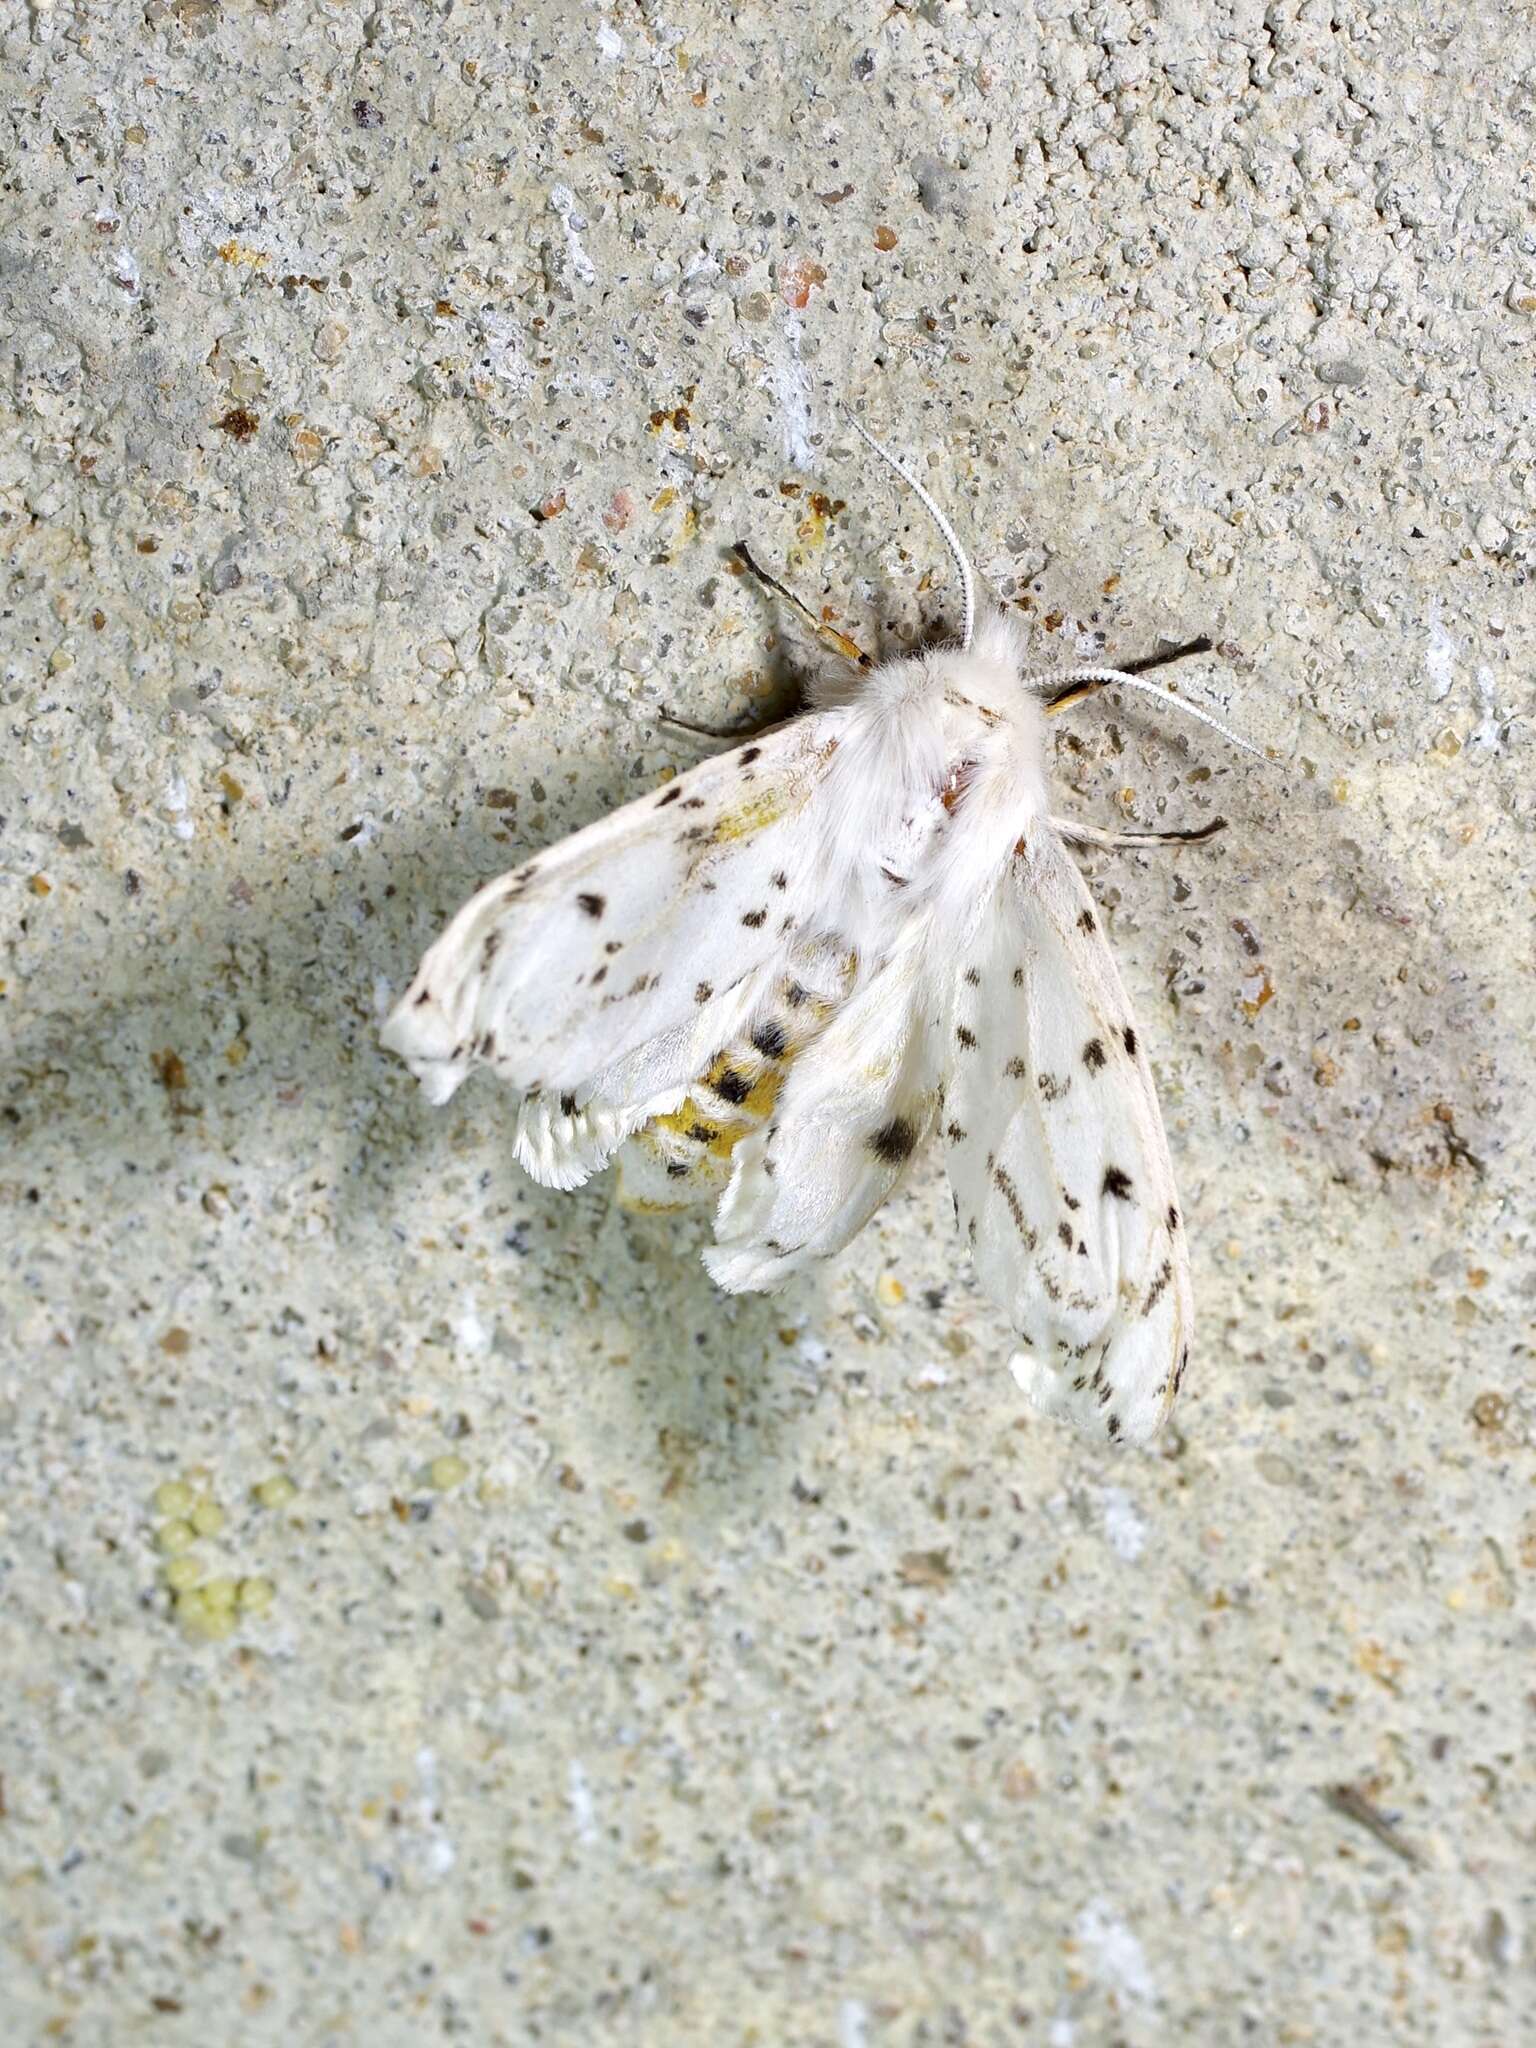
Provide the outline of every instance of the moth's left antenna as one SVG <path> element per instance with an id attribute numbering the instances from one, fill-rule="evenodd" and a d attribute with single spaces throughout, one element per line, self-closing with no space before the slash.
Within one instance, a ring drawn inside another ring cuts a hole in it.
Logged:
<path id="1" fill-rule="evenodd" d="M 959 540 L 949 520 L 929 493 L 906 464 L 887 449 L 864 428 L 845 404 L 839 408 L 847 422 L 860 437 L 911 489 L 934 521 L 950 552 L 962 584 L 963 608 L 962 650 L 969 650 L 973 636 L 975 609 L 974 582 L 971 567 Z"/>

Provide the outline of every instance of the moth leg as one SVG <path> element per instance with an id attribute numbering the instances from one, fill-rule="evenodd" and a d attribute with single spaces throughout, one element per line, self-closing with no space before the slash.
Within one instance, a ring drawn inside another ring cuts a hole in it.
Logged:
<path id="1" fill-rule="evenodd" d="M 745 542 L 736 541 L 730 551 L 763 586 L 786 601 L 808 627 L 840 656 L 860 670 L 870 670 L 873 665 L 870 657 L 849 638 L 823 620 L 799 597 L 758 563 L 751 554 Z"/>
<path id="2" fill-rule="evenodd" d="M 660 722 L 675 729 L 704 738 L 735 744 L 749 740 L 760 739 L 789 723 L 799 713 L 772 716 L 762 721 L 748 721 L 729 728 L 715 728 L 684 719 L 663 709 L 658 715 Z"/>
<path id="3" fill-rule="evenodd" d="M 1213 644 L 1208 637 L 1202 636 L 1158 653 L 1119 665 L 1127 675 L 1139 675 L 1192 656 L 1210 651 Z M 1090 680 L 1073 684 L 1056 697 L 1047 701 L 1044 707 L 1047 715 L 1053 715 L 1095 694 L 1106 684 Z"/>
<path id="4" fill-rule="evenodd" d="M 739 541 L 732 545 L 731 552 L 764 587 L 787 603 L 816 636 L 857 669 L 867 671 L 873 667 L 870 657 L 849 638 L 818 617 L 804 601 L 756 561 L 745 542 Z M 762 737 L 788 721 L 783 715 L 771 715 L 763 722 L 742 724 L 728 728 L 715 728 L 691 722 L 663 710 L 661 717 L 666 724 L 701 737 L 734 743 Z"/>
<path id="5" fill-rule="evenodd" d="M 1195 844 L 1204 842 L 1226 828 L 1226 819 L 1218 817 L 1202 827 L 1162 831 L 1112 831 L 1079 821 L 1053 816 L 1050 821 L 1053 829 L 1065 843 L 1111 849 L 1152 845 Z"/>

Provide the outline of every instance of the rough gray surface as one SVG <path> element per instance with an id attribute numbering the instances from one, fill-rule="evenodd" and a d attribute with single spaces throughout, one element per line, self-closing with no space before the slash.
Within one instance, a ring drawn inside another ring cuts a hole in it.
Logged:
<path id="1" fill-rule="evenodd" d="M 1510 2043 L 1536 2002 L 1531 1108 L 1536 36 L 1517 5 L 799 6 L 14 0 L 3 13 L 3 998 L 0 1760 L 7 2042 L 895 2044 Z M 1190 1220 L 1203 1336 L 1177 1424 L 1154 1456 L 1115 1457 L 1020 1415 L 1001 1326 L 967 1276 L 936 1163 L 824 1278 L 775 1301 L 720 1299 L 695 1260 L 704 1224 L 621 1214 L 606 1179 L 571 1197 L 534 1190 L 507 1161 L 508 1107 L 484 1080 L 434 1115 L 374 1044 L 382 1005 L 465 890 L 689 758 L 659 707 L 727 723 L 775 684 L 774 617 L 723 556 L 741 533 L 866 640 L 911 638 L 953 599 L 931 532 L 835 420 L 836 396 L 921 459 L 994 589 L 1033 606 L 1044 664 L 1208 630 L 1222 653 L 1183 681 L 1272 752 L 1261 767 L 1197 728 L 1097 704 L 1061 737 L 1063 803 L 1100 822 L 1231 820 L 1212 847 L 1090 863 L 1158 1070 Z M 155 1489 L 188 1475 L 229 1517 L 190 1553 L 212 1574 L 271 1579 L 274 1604 L 214 1641 L 178 1626 L 161 1575 Z"/>

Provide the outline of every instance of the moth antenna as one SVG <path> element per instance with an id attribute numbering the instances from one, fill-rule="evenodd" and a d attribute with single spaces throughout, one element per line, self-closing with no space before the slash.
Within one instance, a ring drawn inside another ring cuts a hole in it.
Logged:
<path id="1" fill-rule="evenodd" d="M 934 522 L 948 547 L 962 584 L 963 608 L 962 651 L 969 651 L 972 642 L 975 613 L 974 579 L 971 567 L 956 532 L 941 508 L 907 465 L 887 449 L 866 430 L 845 404 L 838 407 L 845 420 L 868 446 L 891 468 L 914 493 Z"/>
<path id="2" fill-rule="evenodd" d="M 1023 687 L 1086 684 L 1123 687 L 1138 690 L 1217 731 L 1232 745 L 1261 759 L 1261 750 L 1237 735 L 1211 714 L 1136 674 L 1107 667 L 1087 666 L 1054 673 L 1039 672 L 1020 678 Z M 1049 711 L 1063 708 L 1059 701 L 1046 706 Z"/>

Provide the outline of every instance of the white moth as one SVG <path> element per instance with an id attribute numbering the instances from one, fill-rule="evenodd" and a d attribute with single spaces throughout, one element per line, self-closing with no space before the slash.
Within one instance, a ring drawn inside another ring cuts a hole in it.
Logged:
<path id="1" fill-rule="evenodd" d="M 619 1153 L 623 1198 L 633 1206 L 672 1207 L 705 1193 L 719 1202 L 706 1268 L 725 1291 L 770 1290 L 847 1245 L 939 1134 L 960 1226 L 982 1285 L 1019 1333 L 1011 1370 L 1034 1405 L 1122 1443 L 1147 1440 L 1167 1416 L 1191 1354 L 1192 1301 L 1183 1223 L 1149 1065 L 1094 904 L 1065 843 L 1107 838 L 1050 816 L 1042 683 L 1140 680 L 1106 670 L 1027 676 L 1018 630 L 1000 611 L 976 619 L 970 568 L 946 520 L 904 466 L 871 443 L 919 494 L 952 547 L 965 592 L 962 643 L 852 672 L 821 691 L 808 712 L 696 767 L 479 889 L 431 947 L 381 1033 L 436 1103 L 447 1102 L 474 1063 L 486 1064 L 521 1093 L 513 1155 L 539 1183 L 569 1189 Z"/>

